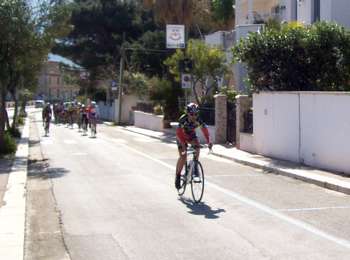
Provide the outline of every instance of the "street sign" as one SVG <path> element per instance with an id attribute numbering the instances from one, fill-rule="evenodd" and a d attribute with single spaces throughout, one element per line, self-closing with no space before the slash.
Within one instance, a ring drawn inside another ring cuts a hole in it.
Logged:
<path id="1" fill-rule="evenodd" d="M 167 48 L 172 49 L 181 48 L 185 48 L 185 26 L 183 25 L 166 25 L 166 42 Z"/>
<path id="2" fill-rule="evenodd" d="M 117 85 L 118 87 L 118 83 L 114 80 L 112 80 L 111 83 L 111 89 L 112 91 L 116 91 L 118 89 Z"/>
<path id="3" fill-rule="evenodd" d="M 181 83 L 183 89 L 191 89 L 192 87 L 192 81 L 191 74 L 185 74 L 185 73 L 181 75 L 181 81 L 182 85 Z"/>

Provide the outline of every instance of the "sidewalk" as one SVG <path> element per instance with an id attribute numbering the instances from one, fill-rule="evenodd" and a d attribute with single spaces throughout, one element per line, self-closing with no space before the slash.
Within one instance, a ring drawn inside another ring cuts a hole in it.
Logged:
<path id="1" fill-rule="evenodd" d="M 15 260 L 23 259 L 24 238 L 25 224 L 26 200 L 26 185 L 27 173 L 28 151 L 29 127 L 29 120 L 27 117 L 23 130 L 21 139 L 18 144 L 16 154 L 11 169 L 9 166 L 2 168 L 0 166 L 0 175 L 4 176 L 0 180 L 0 187 L 4 188 L 3 193 L 0 197 L 0 259 Z"/>
<path id="2" fill-rule="evenodd" d="M 261 169 L 277 174 L 297 179 L 329 189 L 350 195 L 350 176 L 348 177 L 333 173 L 304 166 L 291 162 L 274 159 L 242 151 L 230 146 L 215 144 L 213 148 L 213 154 L 217 156 L 231 160 L 242 164 Z M 161 140 L 176 142 L 175 133 L 174 129 L 170 129 L 160 132 L 139 128 L 132 126 L 121 127 L 121 129 L 128 131 L 144 135 Z"/>

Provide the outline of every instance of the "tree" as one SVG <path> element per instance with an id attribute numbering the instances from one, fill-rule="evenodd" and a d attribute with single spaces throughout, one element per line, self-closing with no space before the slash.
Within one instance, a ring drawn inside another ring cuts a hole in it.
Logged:
<path id="1" fill-rule="evenodd" d="M 236 2 L 235 0 L 211 0 L 212 16 L 213 14 L 214 19 L 223 25 L 223 27 L 232 27 L 227 29 L 233 29 L 234 22 L 235 16 L 235 11 L 234 7 Z"/>
<path id="2" fill-rule="evenodd" d="M 35 85 L 37 75 L 42 63 L 44 62 L 51 47 L 55 37 L 61 33 L 65 21 L 64 16 L 68 13 L 60 0 L 60 4 L 53 1 L 49 4 L 45 3 L 46 9 L 42 6 L 33 10 L 26 0 L 3 0 L 0 4 L 0 26 L 2 33 L 0 40 L 0 85 L 1 89 L 0 98 L 0 147 L 4 145 L 5 113 L 6 115 L 5 98 L 8 91 L 12 94 L 16 101 L 16 105 L 13 128 L 16 128 L 16 121 L 18 103 L 17 100 L 17 94 L 19 89 L 24 87 L 25 82 L 30 88 Z"/>
<path id="3" fill-rule="evenodd" d="M 74 0 L 74 8 L 70 22 L 73 29 L 66 37 L 60 39 L 53 50 L 53 52 L 69 58 L 89 71 L 92 78 L 114 78 L 119 66 L 119 61 L 122 54 L 122 46 L 127 42 L 132 42 L 136 40 L 147 30 L 152 29 L 150 18 L 144 14 L 135 1 L 109 0 L 98 0 L 94 1 L 86 0 Z M 106 75 L 108 71 L 112 75 Z"/>
<path id="4" fill-rule="evenodd" d="M 181 74 L 179 66 L 181 60 L 187 58 L 193 61 L 193 67 L 191 72 L 193 77 L 193 86 L 192 90 L 195 96 L 196 100 L 200 105 L 201 101 L 197 92 L 197 85 L 199 85 L 201 93 L 201 96 L 205 95 L 209 95 L 211 91 L 215 89 L 218 85 L 218 81 L 223 77 L 227 70 L 227 66 L 225 64 L 225 54 L 221 50 L 207 46 L 204 42 L 196 40 L 190 40 L 187 48 L 185 53 L 179 50 L 177 50 L 175 54 L 165 61 L 165 64 L 169 66 L 170 73 L 174 75 L 176 80 L 180 82 L 180 76 Z M 206 84 L 209 76 L 214 82 L 213 84 Z"/>
<path id="5" fill-rule="evenodd" d="M 189 27 L 192 23 L 194 3 L 196 1 L 190 0 L 180 0 L 174 1 L 168 0 L 170 1 L 162 0 L 144 0 L 145 7 L 153 8 L 155 15 L 157 21 L 162 24 L 184 24 Z"/>

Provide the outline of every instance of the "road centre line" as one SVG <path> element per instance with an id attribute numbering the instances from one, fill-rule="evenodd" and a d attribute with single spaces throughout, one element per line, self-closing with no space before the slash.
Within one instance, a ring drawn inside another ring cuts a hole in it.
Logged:
<path id="1" fill-rule="evenodd" d="M 287 209 L 280 209 L 277 211 L 286 212 L 291 212 L 308 211 L 318 211 L 322 210 L 339 209 L 350 209 L 350 206 L 335 206 L 333 207 L 323 207 L 307 208 L 303 208 Z"/>
<path id="2" fill-rule="evenodd" d="M 250 206 L 266 213 L 270 215 L 286 222 L 302 229 L 327 240 L 331 241 L 348 249 L 350 249 L 350 241 L 340 238 L 336 237 L 325 232 L 311 225 L 283 214 L 277 210 L 271 208 L 256 201 L 229 190 L 228 190 L 206 180 L 206 184 L 211 187 L 224 194 Z M 175 172 L 175 166 L 169 164 L 155 158 L 149 155 L 123 144 L 120 144 L 127 149 L 144 157 L 158 163 L 171 170 Z"/>

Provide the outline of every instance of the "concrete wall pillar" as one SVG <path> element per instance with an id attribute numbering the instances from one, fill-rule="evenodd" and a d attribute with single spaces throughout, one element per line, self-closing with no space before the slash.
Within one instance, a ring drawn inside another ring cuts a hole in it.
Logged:
<path id="1" fill-rule="evenodd" d="M 245 95 L 238 95 L 236 98 L 236 146 L 239 150 L 240 148 L 240 133 L 243 131 L 245 122 L 244 121 L 244 114 L 251 108 L 252 104 L 252 100 L 249 96 Z"/>
<path id="2" fill-rule="evenodd" d="M 226 143 L 227 137 L 227 96 L 223 94 L 218 94 L 214 96 L 215 100 L 215 142 L 218 143 Z"/>

